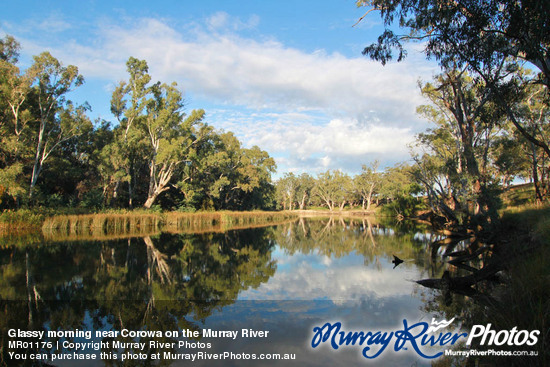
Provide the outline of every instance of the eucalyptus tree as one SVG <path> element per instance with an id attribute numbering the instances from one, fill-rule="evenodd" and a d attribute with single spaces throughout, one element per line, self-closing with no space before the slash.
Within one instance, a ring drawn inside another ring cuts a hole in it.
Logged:
<path id="1" fill-rule="evenodd" d="M 0 166 L 0 198 L 6 196 L 17 197 L 23 194 L 26 187 L 23 176 L 24 162 L 22 162 L 22 156 L 29 153 L 28 145 L 23 140 L 27 125 L 33 119 L 28 102 L 32 81 L 27 73 L 22 73 L 16 65 L 19 51 L 19 44 L 12 36 L 7 36 L 0 40 Z"/>
<path id="2" fill-rule="evenodd" d="M 150 208 L 161 193 L 169 189 L 173 177 L 180 165 L 186 162 L 192 162 L 192 158 L 196 155 L 196 151 L 199 141 L 204 138 L 206 131 L 201 127 L 205 126 L 202 122 L 205 114 L 203 110 L 195 110 L 186 118 L 183 109 L 184 105 L 182 93 L 178 90 L 175 83 L 171 85 L 163 84 L 153 86 L 152 91 L 153 97 L 147 102 L 147 113 L 143 121 L 144 127 L 150 140 L 149 172 L 149 186 L 147 199 L 144 204 L 144 208 Z"/>
<path id="3" fill-rule="evenodd" d="M 379 194 L 382 199 L 387 202 L 395 201 L 401 197 L 410 196 L 418 194 L 422 191 L 412 174 L 412 166 L 406 163 L 400 163 L 390 167 L 386 168 L 381 175 L 381 183 L 379 189 Z"/>
<path id="4" fill-rule="evenodd" d="M 376 190 L 378 189 L 381 183 L 381 179 L 380 175 L 377 171 L 379 165 L 379 161 L 375 161 L 368 165 L 362 165 L 362 172 L 358 175 L 353 178 L 353 183 L 357 192 L 361 199 L 362 205 L 362 209 L 368 211 L 370 208 L 372 200 Z"/>
<path id="5" fill-rule="evenodd" d="M 527 87 L 532 84 L 542 85 L 547 96 L 550 85 L 550 7 L 549 1 L 531 0 L 524 1 L 506 0 L 472 1 L 467 3 L 459 2 L 443 2 L 436 0 L 417 1 L 413 0 L 358 0 L 356 5 L 370 8 L 368 12 L 379 12 L 386 29 L 379 37 L 377 41 L 364 49 L 363 53 L 384 64 L 396 56 L 398 61 L 403 60 L 407 54 L 404 44 L 410 41 L 421 41 L 426 56 L 435 58 L 444 69 L 457 65 L 468 69 L 472 75 L 481 79 L 493 95 L 493 99 L 506 114 L 519 132 L 531 143 L 539 148 L 550 158 L 550 149 L 549 142 L 532 133 L 519 116 L 518 111 L 514 106 L 525 97 Z M 536 70 L 536 76 L 523 80 L 519 72 L 522 66 Z M 394 24 L 405 30 L 405 34 L 397 34 L 393 28 Z"/>
<path id="6" fill-rule="evenodd" d="M 274 189 L 271 180 L 271 176 L 276 170 L 276 165 L 275 161 L 267 152 L 262 150 L 257 145 L 250 148 L 241 148 L 238 163 L 236 167 L 233 182 L 232 190 L 237 194 L 234 198 L 230 208 L 251 209 L 264 209 L 269 208 Z"/>
<path id="7" fill-rule="evenodd" d="M 539 141 L 550 142 L 550 107 L 547 93 L 545 91 L 543 86 L 537 85 L 531 85 L 526 90 L 526 98 L 519 102 L 515 108 L 517 118 L 530 135 L 536 137 Z M 522 147 L 531 164 L 531 175 L 535 188 L 535 201 L 540 202 L 547 200 L 550 192 L 549 183 L 550 185 L 550 155 L 546 154 L 545 149 L 531 140 L 526 138 L 522 133 L 523 140 L 520 136 L 516 138 L 516 147 Z"/>
<path id="8" fill-rule="evenodd" d="M 541 79 L 548 87 L 550 80 L 550 51 L 547 47 L 550 43 L 550 26 L 547 21 L 550 16 L 550 5 L 545 1 L 529 0 L 520 2 L 509 0 L 492 0 L 481 2 L 450 2 L 442 3 L 436 0 L 415 1 L 411 0 L 358 0 L 356 5 L 370 7 L 369 12 L 375 11 L 379 12 L 386 28 L 376 43 L 365 48 L 364 53 L 385 63 L 393 58 L 396 50 L 398 61 L 402 60 L 407 54 L 403 46 L 404 42 L 415 40 L 424 41 L 424 52 L 440 61 L 444 65 L 457 61 L 470 64 L 474 67 L 488 68 L 510 58 L 527 61 L 539 69 L 542 74 Z M 395 23 L 408 30 L 408 34 L 395 34 L 390 27 Z"/>
<path id="9" fill-rule="evenodd" d="M 109 171 L 118 180 L 115 184 L 115 194 L 118 190 L 121 180 L 128 181 L 128 206 L 132 208 L 136 182 L 136 173 L 146 156 L 146 134 L 138 125 L 141 119 L 145 119 L 146 107 L 151 91 L 149 70 L 146 61 L 130 57 L 126 64 L 129 77 L 128 81 L 121 81 L 113 92 L 111 100 L 111 111 L 119 123 L 113 145 L 106 148 L 111 154 L 118 154 L 122 155 L 115 161 L 123 164 L 112 165 Z"/>
<path id="10" fill-rule="evenodd" d="M 303 173 L 297 177 L 298 184 L 296 192 L 296 199 L 298 200 L 299 210 L 305 210 L 306 206 L 311 199 L 313 189 L 315 185 L 315 181 L 313 177 L 307 173 Z"/>
<path id="11" fill-rule="evenodd" d="M 401 163 L 385 169 L 381 176 L 381 182 L 378 193 L 380 198 L 384 204 L 382 209 L 399 217 L 411 217 L 417 214 L 418 211 L 424 207 L 419 196 L 424 190 L 413 176 L 414 168 L 406 163 Z"/>
<path id="12" fill-rule="evenodd" d="M 60 152 L 62 147 L 91 128 L 92 124 L 86 115 L 88 104 L 77 106 L 67 99 L 68 94 L 84 82 L 75 65 L 65 66 L 47 51 L 33 57 L 33 64 L 23 72 L 17 67 L 19 44 L 13 37 L 6 36 L 0 43 L 0 133 L 2 157 L 0 161 L 0 185 L 7 188 L 8 195 L 19 198 L 27 191 L 29 199 L 33 199 L 36 186 L 47 162 L 51 161 L 53 156 Z"/>
<path id="13" fill-rule="evenodd" d="M 15 63 L 17 59 L 13 56 L 4 58 L 0 56 L 0 94 L 2 97 L 2 117 L 0 120 L 0 129 L 6 129 L 2 133 L 4 138 L 10 136 L 11 140 L 8 144 L 16 156 L 17 150 L 22 148 L 21 146 L 22 135 L 26 130 L 27 124 L 33 120 L 32 112 L 30 111 L 29 100 L 32 96 L 30 95 L 33 82 L 33 78 L 30 72 L 22 73 Z M 13 53 L 17 51 L 16 50 L 6 51 Z M 13 47 L 18 47 L 16 43 Z"/>
<path id="14" fill-rule="evenodd" d="M 0 61 L 4 61 L 8 62 L 12 64 L 16 64 L 18 62 L 20 46 L 19 42 L 12 36 L 7 35 L 2 39 L 0 39 Z"/>
<path id="15" fill-rule="evenodd" d="M 494 106 L 493 95 L 485 85 L 472 79 L 464 70 L 451 69 L 435 77 L 435 83 L 427 83 L 422 86 L 422 93 L 432 104 L 419 107 L 419 112 L 438 126 L 435 129 L 419 135 L 419 143 L 429 148 L 428 154 L 434 154 L 434 159 L 425 156 L 415 158 L 418 164 L 417 177 L 424 185 L 433 206 L 436 201 L 448 218 L 448 208 L 455 210 L 469 211 L 474 215 L 496 216 L 497 202 L 489 188 L 493 183 L 488 171 L 491 145 L 504 119 L 500 110 Z M 445 185 L 436 177 L 445 178 Z"/>
<path id="16" fill-rule="evenodd" d="M 33 79 L 33 91 L 36 101 L 38 125 L 34 140 L 36 146 L 29 190 L 29 198 L 33 197 L 33 192 L 45 162 L 54 150 L 62 143 L 82 133 L 82 130 L 91 127 L 91 122 L 85 113 L 89 107 L 85 105 L 81 106 L 75 106 L 65 97 L 69 92 L 83 83 L 84 79 L 78 72 L 78 67 L 71 65 L 65 67 L 47 51 L 34 57 L 34 62 L 28 71 Z"/>
<path id="17" fill-rule="evenodd" d="M 287 172 L 276 183 L 276 188 L 279 201 L 282 205 L 284 210 L 292 210 L 294 206 L 298 184 L 298 180 L 295 174 L 291 172 Z"/>
<path id="18" fill-rule="evenodd" d="M 344 208 L 345 204 L 349 202 L 350 193 L 352 189 L 352 185 L 351 178 L 346 174 L 338 170 L 329 170 L 318 175 L 315 187 L 314 192 L 331 211 L 338 207 L 341 211 Z"/>
<path id="19" fill-rule="evenodd" d="M 213 208 L 218 210 L 223 209 L 264 209 L 270 207 L 274 188 L 271 182 L 271 174 L 275 172 L 276 165 L 274 159 L 266 152 L 255 146 L 251 148 L 244 148 L 232 132 L 214 132 L 211 127 L 204 125 L 204 138 L 197 143 L 195 153 L 188 164 L 183 165 L 179 180 L 176 185 L 184 195 L 184 206 L 189 207 Z"/>
<path id="20" fill-rule="evenodd" d="M 529 154 L 533 145 L 528 143 L 520 134 L 512 130 L 507 127 L 505 131 L 497 136 L 492 145 L 491 158 L 493 164 L 494 176 L 500 181 L 503 188 L 509 187 L 515 178 L 520 178 L 524 180 L 529 180 L 532 176 L 531 163 L 529 158 Z M 535 154 L 535 158 L 538 156 Z"/>

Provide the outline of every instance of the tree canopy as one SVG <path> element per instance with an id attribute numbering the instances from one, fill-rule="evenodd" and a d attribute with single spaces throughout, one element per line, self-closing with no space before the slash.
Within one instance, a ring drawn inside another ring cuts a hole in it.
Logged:
<path id="1" fill-rule="evenodd" d="M 90 107 L 87 103 L 76 105 L 68 96 L 85 81 L 75 65 L 65 66 L 47 51 L 35 56 L 33 64 L 22 72 L 18 65 L 19 45 L 13 37 L 7 36 L 0 42 L 0 182 L 0 208 L 14 208 L 22 206 L 78 206 L 88 208 L 143 206 L 149 208 L 192 210 L 203 209 L 264 209 L 272 207 L 274 188 L 270 179 L 277 166 L 269 154 L 258 147 L 244 148 L 241 143 L 232 133 L 217 130 L 206 122 L 206 112 L 202 110 L 185 111 L 185 100 L 182 92 L 175 83 L 152 82 L 147 62 L 130 56 L 126 64 L 128 78 L 118 84 L 112 94 L 110 109 L 117 121 L 91 121 L 87 115 Z"/>

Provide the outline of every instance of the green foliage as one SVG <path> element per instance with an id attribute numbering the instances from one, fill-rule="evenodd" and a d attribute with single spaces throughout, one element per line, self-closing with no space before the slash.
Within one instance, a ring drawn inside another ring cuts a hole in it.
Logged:
<path id="1" fill-rule="evenodd" d="M 382 207 L 382 213 L 389 216 L 395 216 L 399 218 L 411 218 L 416 217 L 417 213 L 422 210 L 426 208 L 421 198 L 415 197 L 411 195 L 404 196 L 399 194 L 395 199 Z"/>
<path id="2" fill-rule="evenodd" d="M 353 191 L 352 180 L 348 175 L 339 170 L 329 170 L 318 175 L 313 191 L 314 195 L 317 195 L 320 199 L 331 211 L 338 207 L 341 211 L 352 196 L 349 193 Z"/>
<path id="3" fill-rule="evenodd" d="M 0 213 L 0 223 L 5 227 L 17 227 L 36 226 L 40 226 L 44 220 L 45 215 L 35 210 L 23 209 L 18 210 L 6 210 Z"/>
<path id="4" fill-rule="evenodd" d="M 371 166 L 363 165 L 362 168 L 362 173 L 354 177 L 353 181 L 354 189 L 359 197 L 362 203 L 362 209 L 369 211 L 371 203 L 374 196 L 379 191 L 382 184 L 382 178 L 381 174 L 377 172 L 379 161 L 374 161 Z"/>
<path id="5" fill-rule="evenodd" d="M 6 36 L 0 43 L 0 209 L 25 206 L 38 207 L 77 207 L 89 210 L 140 205 L 157 210 L 183 208 L 187 210 L 208 209 L 240 209 L 273 208 L 274 189 L 271 183 L 271 175 L 275 170 L 275 161 L 257 146 L 246 150 L 232 133 L 216 132 L 204 122 L 206 112 L 198 109 L 185 114 L 183 95 L 175 83 L 151 83 L 147 61 L 130 57 L 127 62 L 128 79 L 119 83 L 113 92 L 110 107 L 119 124 L 113 127 L 106 121 L 97 121 L 93 125 L 86 115 L 90 107 L 86 104 L 78 105 L 69 100 L 70 93 L 85 81 L 74 65 L 65 66 L 46 51 L 33 58 L 34 62 L 26 71 L 20 71 L 17 65 L 19 46 L 13 37 Z"/>
<path id="6" fill-rule="evenodd" d="M 455 140 L 461 144 L 458 149 L 460 174 L 466 173 L 475 184 L 476 195 L 480 200 L 481 185 L 485 175 L 494 175 L 493 168 L 506 186 L 514 175 L 531 177 L 535 183 L 536 201 L 543 202 L 548 194 L 547 183 L 550 148 L 548 141 L 548 101 L 550 82 L 550 68 L 548 68 L 550 36 L 550 2 L 537 0 L 529 1 L 494 0 L 464 4 L 458 2 L 442 4 L 437 0 L 417 1 L 358 0 L 356 5 L 369 7 L 379 13 L 386 28 L 375 43 L 365 48 L 363 53 L 385 64 L 396 56 L 399 62 L 406 56 L 404 44 L 410 41 L 421 41 L 426 55 L 437 60 L 447 75 L 449 70 L 460 70 L 460 77 L 451 83 L 451 90 L 439 81 L 435 85 L 425 84 L 423 91 L 435 105 L 445 107 L 448 115 L 454 116 L 459 128 L 450 129 Z M 492 128 L 504 125 L 503 115 L 514 128 L 508 129 L 507 134 L 516 143 L 490 135 L 497 133 Z M 422 108 L 422 113 L 441 126 L 442 117 L 429 108 Z M 486 140 L 485 148 L 478 144 L 475 134 Z M 488 156 L 495 162 L 493 167 L 484 166 Z M 481 211 L 490 203 L 478 202 Z M 404 30 L 404 34 L 397 34 L 395 25 Z M 531 162 L 530 173 L 526 173 L 527 161 Z M 464 78 L 466 70 L 473 76 Z M 433 139 L 431 146 L 441 144 Z M 465 82 L 461 85 L 456 82 L 461 80 Z M 445 165 L 445 159 L 440 164 Z"/>
<path id="7" fill-rule="evenodd" d="M 500 172 L 508 174 L 504 181 L 508 181 L 516 174 L 506 167 L 505 154 L 494 141 L 504 141 L 501 129 L 505 125 L 502 111 L 495 107 L 494 96 L 482 81 L 473 79 L 465 71 L 454 68 L 445 72 L 435 78 L 435 84 L 427 83 L 422 86 L 422 92 L 432 104 L 418 107 L 418 112 L 437 126 L 417 136 L 416 150 L 413 154 L 415 165 L 412 173 L 416 181 L 422 185 L 432 212 L 444 219 L 447 224 L 476 224 L 496 222 L 498 216 L 497 212 L 500 207 L 498 181 L 495 176 Z M 500 156 L 500 166 L 494 162 Z"/>
<path id="8" fill-rule="evenodd" d="M 356 5 L 368 7 L 377 11 L 382 19 L 386 28 L 375 43 L 365 48 L 363 53 L 383 63 L 391 61 L 396 51 L 398 62 L 407 56 L 403 44 L 409 41 L 423 41 L 424 51 L 427 56 L 436 58 L 444 68 L 457 63 L 466 64 L 473 70 L 490 73 L 497 72 L 503 61 L 510 59 L 517 61 L 526 60 L 539 69 L 548 86 L 550 72 L 541 60 L 548 60 L 549 56 L 547 46 L 550 42 L 550 26 L 547 21 L 550 16 L 550 6 L 547 2 L 534 0 L 519 3 L 511 0 L 496 0 L 469 3 L 467 9 L 460 3 L 450 3 L 442 4 L 435 0 L 419 1 L 399 0 L 395 1 L 381 0 L 358 0 Z M 393 24 L 403 28 L 408 34 L 401 35 L 394 33 Z"/>
<path id="9" fill-rule="evenodd" d="M 97 188 L 84 193 L 81 198 L 79 205 L 84 208 L 92 210 L 98 210 L 104 207 L 103 197 L 103 193 L 101 189 Z"/>

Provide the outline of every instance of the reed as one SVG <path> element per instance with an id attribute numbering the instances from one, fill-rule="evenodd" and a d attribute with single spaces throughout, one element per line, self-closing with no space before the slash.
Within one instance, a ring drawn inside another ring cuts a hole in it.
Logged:
<path id="1" fill-rule="evenodd" d="M 226 230 L 247 225 L 269 224 L 298 217 L 294 214 L 289 212 L 262 212 L 258 211 L 248 212 L 237 212 L 221 211 L 219 212 L 210 212 L 188 213 L 172 212 L 166 214 L 166 223 L 165 228 L 172 230 L 190 229 L 203 230 L 207 228 L 211 228 L 215 230 Z"/>
<path id="2" fill-rule="evenodd" d="M 224 211 L 222 212 L 201 212 L 195 213 L 173 212 L 166 213 L 130 212 L 94 214 L 86 215 L 57 215 L 46 218 L 42 225 L 42 231 L 47 238 L 101 238 L 113 236 L 117 237 L 147 235 L 164 231 L 175 233 L 197 233 L 226 231 L 233 229 L 266 225 L 279 223 L 294 218 L 298 218 L 296 214 L 289 212 L 234 212 Z"/>
<path id="3" fill-rule="evenodd" d="M 149 233 L 152 228 L 157 229 L 162 227 L 165 221 L 161 214 L 141 213 L 126 213 L 112 214 L 107 213 L 103 214 L 75 215 L 63 216 L 58 215 L 46 218 L 41 226 L 44 233 L 64 233 L 68 235 L 81 235 L 88 236 L 96 234 L 99 235 L 109 233 L 119 235 L 130 233 Z"/>

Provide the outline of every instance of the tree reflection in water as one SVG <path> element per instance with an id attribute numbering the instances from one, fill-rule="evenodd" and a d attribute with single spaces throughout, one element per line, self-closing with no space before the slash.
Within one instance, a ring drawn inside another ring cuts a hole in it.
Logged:
<path id="1" fill-rule="evenodd" d="M 163 330 L 200 329 L 199 323 L 221 307 L 233 303 L 241 290 L 260 285 L 275 273 L 276 263 L 271 258 L 273 242 L 267 228 L 194 235 L 186 234 L 174 235 L 166 234 L 105 242 L 67 243 L 51 243 L 31 248 L 8 247 L 0 251 L 0 303 L 2 315 L 0 321 L 2 330 L 16 329 L 29 330 Z M 3 332 L 1 360 L 4 365 L 8 362 L 8 336 Z M 52 349 L 30 348 L 26 353 L 58 353 Z M 161 352 L 147 345 L 146 354 Z M 122 363 L 106 360 L 105 365 L 117 365 Z M 152 361 L 139 361 L 138 364 L 148 364 Z M 33 361 L 27 360 L 23 364 L 32 365 Z M 55 343 L 59 339 L 47 339 Z"/>
<path id="2" fill-rule="evenodd" d="M 295 254 L 327 256 L 332 259 L 342 258 L 352 255 L 368 266 L 373 264 L 377 272 L 393 271 L 389 265 L 394 254 L 405 260 L 404 267 L 420 271 L 427 277 L 441 277 L 445 268 L 430 249 L 430 244 L 444 238 L 433 234 L 425 227 L 418 227 L 403 221 L 399 225 L 375 222 L 368 217 L 354 218 L 329 217 L 325 218 L 304 218 L 274 227 L 229 231 L 222 233 L 180 234 L 154 233 L 146 236 L 81 242 L 72 240 L 61 243 L 53 241 L 31 246 L 9 245 L 0 250 L 0 273 L 1 323 L 2 329 L 45 330 L 102 330 L 106 331 L 135 330 L 200 330 L 213 315 L 235 302 L 243 290 L 260 287 L 274 277 L 277 265 L 273 257 L 276 246 L 288 257 Z M 1 358 L 7 362 L 8 337 L 3 333 Z M 150 354 L 167 351 L 150 347 L 148 343 L 144 353 Z M 121 361 L 105 360 L 104 365 L 122 365 Z M 129 364 L 150 364 L 152 360 L 135 360 Z M 328 310 L 334 305 L 330 302 L 322 305 Z M 154 338 L 158 341 L 171 341 L 166 338 Z M 54 349 L 41 352 L 59 353 Z M 117 340 L 132 341 L 118 336 Z M 140 342 L 148 342 L 148 338 L 141 338 Z M 126 352 L 110 348 L 111 352 Z"/>

